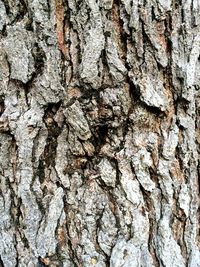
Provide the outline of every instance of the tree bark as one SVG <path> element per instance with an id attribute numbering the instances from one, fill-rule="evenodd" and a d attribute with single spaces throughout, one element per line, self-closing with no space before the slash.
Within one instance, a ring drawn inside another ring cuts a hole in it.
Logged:
<path id="1" fill-rule="evenodd" d="M 0 178 L 1 182 L 0 207 L 0 267 L 60 266 L 65 267 L 151 267 L 200 267 L 200 220 L 199 200 L 200 166 L 199 161 L 200 145 L 200 4 L 197 0 L 14 0 L 0 0 Z"/>

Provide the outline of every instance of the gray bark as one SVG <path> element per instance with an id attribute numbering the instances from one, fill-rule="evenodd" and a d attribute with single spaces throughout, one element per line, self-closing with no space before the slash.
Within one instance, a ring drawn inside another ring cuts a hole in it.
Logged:
<path id="1" fill-rule="evenodd" d="M 200 131 L 200 4 L 198 0 L 65 0 L 0 0 L 0 182 L 0 266 L 9 267 L 59 266 L 110 267 L 200 267 L 199 179 Z"/>

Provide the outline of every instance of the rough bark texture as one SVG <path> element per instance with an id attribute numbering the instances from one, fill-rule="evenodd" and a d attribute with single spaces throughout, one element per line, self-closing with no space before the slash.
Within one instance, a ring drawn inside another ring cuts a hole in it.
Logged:
<path id="1" fill-rule="evenodd" d="M 200 150 L 200 56 L 200 0 L 14 0 L 0 0 L 0 29 L 1 33 L 0 50 L 0 161 L 1 190 L 0 199 L 0 266 L 9 267 L 39 267 L 43 266 L 84 267 L 151 267 L 196 267 L 200 266 L 200 229 L 199 192 L 200 170 L 199 158 Z"/>

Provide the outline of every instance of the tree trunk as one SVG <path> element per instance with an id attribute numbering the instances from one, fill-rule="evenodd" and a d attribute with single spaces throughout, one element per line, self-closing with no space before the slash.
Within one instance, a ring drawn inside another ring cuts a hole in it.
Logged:
<path id="1" fill-rule="evenodd" d="M 0 0 L 0 28 L 1 32 L 0 55 L 0 172 L 1 179 L 0 212 L 0 266 L 7 267 L 61 266 L 66 267 L 123 267 L 196 267 L 200 266 L 200 221 L 199 198 L 200 166 L 198 162 L 200 153 L 200 16 L 200 4 L 197 0 L 27 0 Z"/>

